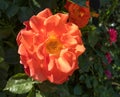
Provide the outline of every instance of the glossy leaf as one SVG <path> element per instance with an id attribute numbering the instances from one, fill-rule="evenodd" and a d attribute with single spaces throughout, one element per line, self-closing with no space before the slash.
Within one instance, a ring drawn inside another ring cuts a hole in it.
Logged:
<path id="1" fill-rule="evenodd" d="M 16 75 L 10 78 L 7 83 L 6 88 L 5 86 L 4 90 L 7 90 L 13 93 L 20 94 L 26 93 L 30 91 L 32 88 L 34 83 L 37 83 L 31 80 L 33 79 L 28 78 L 24 78 L 26 79 L 23 78 L 27 76 L 23 74 L 19 74 L 17 75 Z"/>
<path id="2" fill-rule="evenodd" d="M 97 30 L 94 30 L 89 33 L 88 34 L 88 41 L 91 47 L 94 47 L 99 39 L 98 33 Z"/>

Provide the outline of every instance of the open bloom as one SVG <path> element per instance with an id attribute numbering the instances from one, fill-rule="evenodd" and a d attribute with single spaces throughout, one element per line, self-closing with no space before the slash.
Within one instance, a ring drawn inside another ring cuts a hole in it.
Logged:
<path id="1" fill-rule="evenodd" d="M 110 38 L 110 43 L 115 43 L 117 40 L 117 30 L 113 28 L 110 28 L 108 31 Z"/>
<path id="2" fill-rule="evenodd" d="M 73 22 L 74 23 L 80 27 L 78 28 L 82 28 L 85 27 L 88 23 L 90 16 L 89 2 L 89 1 L 86 2 L 86 6 L 80 6 L 77 4 L 76 4 L 73 2 L 66 0 L 65 8 L 68 10 L 69 14 L 69 21 Z"/>
<path id="3" fill-rule="evenodd" d="M 71 74 L 77 69 L 78 69 L 78 62 L 77 60 L 78 56 L 82 54 L 85 50 L 81 37 L 81 33 L 79 29 L 75 24 L 67 22 L 68 16 L 67 14 L 58 13 L 54 15 L 53 16 L 51 12 L 47 7 L 46 9 L 42 11 L 36 15 L 32 16 L 29 21 L 24 22 L 25 28 L 21 30 L 18 34 L 17 39 L 16 38 L 19 47 L 18 52 L 20 55 L 20 60 L 21 64 L 23 64 L 26 74 L 33 78 L 34 79 L 42 82 L 43 81 L 48 80 L 53 83 L 60 84 L 66 81 Z"/>

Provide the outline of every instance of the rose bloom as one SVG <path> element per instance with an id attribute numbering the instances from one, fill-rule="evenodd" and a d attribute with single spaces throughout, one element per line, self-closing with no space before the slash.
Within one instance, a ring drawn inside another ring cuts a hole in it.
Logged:
<path id="1" fill-rule="evenodd" d="M 90 16 L 89 2 L 90 1 L 86 1 L 86 6 L 80 6 L 77 4 L 75 4 L 75 3 L 68 0 L 66 0 L 66 2 L 65 7 L 67 11 L 68 9 L 69 15 L 69 21 L 74 23 L 80 27 L 78 28 L 82 28 L 85 27 L 88 23 Z"/>
<path id="2" fill-rule="evenodd" d="M 73 72 L 77 69 L 78 69 L 78 62 L 77 60 L 78 56 L 82 54 L 85 50 L 81 37 L 82 36 L 80 31 L 78 27 L 74 24 L 69 22 L 67 22 L 68 16 L 67 14 L 58 13 L 54 15 L 53 16 L 50 10 L 51 9 L 46 8 L 46 9 L 42 11 L 36 15 L 32 16 L 29 21 L 24 22 L 25 28 L 23 29 L 19 32 L 16 40 L 19 47 L 18 50 L 19 55 L 20 53 L 20 60 L 21 64 L 23 64 L 26 74 L 34 79 L 39 81 L 42 82 L 46 80 L 48 80 L 53 83 L 60 84 L 61 84 L 67 80 L 68 80 L 68 77 L 72 75 Z"/>
<path id="3" fill-rule="evenodd" d="M 115 43 L 117 40 L 117 30 L 113 28 L 110 28 L 108 31 L 110 38 L 110 43 Z"/>
<path id="4" fill-rule="evenodd" d="M 105 55 L 105 56 L 107 60 L 109 65 L 112 61 L 112 58 L 110 53 L 108 51 Z"/>

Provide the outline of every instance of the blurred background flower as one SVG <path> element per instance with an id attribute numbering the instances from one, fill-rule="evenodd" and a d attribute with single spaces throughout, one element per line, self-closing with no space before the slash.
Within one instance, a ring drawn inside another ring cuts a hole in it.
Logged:
<path id="1" fill-rule="evenodd" d="M 90 14 L 89 1 L 86 1 L 86 6 L 81 6 L 75 3 L 68 0 L 66 0 L 65 9 L 66 7 L 66 9 L 69 13 L 69 21 L 74 23 L 80 27 L 78 28 L 82 28 L 85 27 L 88 23 L 90 18 Z"/>
<path id="2" fill-rule="evenodd" d="M 112 74 L 111 74 L 110 70 L 105 70 L 105 74 L 109 80 L 110 79 L 112 78 Z"/>
<path id="3" fill-rule="evenodd" d="M 117 30 L 114 28 L 109 28 L 108 31 L 110 39 L 109 37 L 110 40 L 110 43 L 115 43 L 117 40 Z"/>

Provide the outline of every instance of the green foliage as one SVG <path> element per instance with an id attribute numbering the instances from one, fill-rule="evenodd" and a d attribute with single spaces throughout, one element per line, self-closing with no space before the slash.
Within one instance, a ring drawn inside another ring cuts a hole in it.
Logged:
<path id="1" fill-rule="evenodd" d="M 13 4 L 9 4 L 11 5 L 9 6 L 7 12 L 6 10 L 7 15 L 9 18 L 17 14 L 18 10 L 19 10 L 19 6 Z"/>
<path id="2" fill-rule="evenodd" d="M 5 21 L 1 20 L 0 20 L 0 39 L 2 39 L 6 38 L 12 33 L 13 29 L 12 24 L 11 26 L 8 22 L 8 24 L 3 22 Z"/>
<path id="3" fill-rule="evenodd" d="M 27 7 L 21 7 L 19 11 L 18 17 L 21 22 L 28 20 L 32 15 L 33 13 L 31 8 Z"/>
<path id="4" fill-rule="evenodd" d="M 8 90 L 13 93 L 19 94 L 23 94 L 29 92 L 32 88 L 34 83 L 38 83 L 29 78 L 24 74 L 18 74 L 16 75 L 15 75 L 9 79 L 7 83 L 5 88 L 4 89 L 4 90 Z"/>
<path id="5" fill-rule="evenodd" d="M 0 10 L 6 10 L 8 7 L 8 3 L 4 0 L 0 0 Z"/>
<path id="6" fill-rule="evenodd" d="M 81 87 L 79 86 L 81 85 L 76 85 L 74 88 L 74 94 L 77 95 L 81 95 L 82 93 L 83 92 Z"/>
<path id="7" fill-rule="evenodd" d="M 120 48 L 119 50 L 120 44 L 120 8 L 119 10 L 120 5 L 119 0 L 100 0 L 99 18 L 97 18 L 98 22 L 98 26 L 94 25 L 93 21 L 93 17 L 91 17 L 89 24 L 85 27 L 81 29 L 80 29 L 82 33 L 82 37 L 86 48 L 86 50 L 84 54 L 78 58 L 78 61 L 80 69 L 76 70 L 72 76 L 71 76 L 67 82 L 61 85 L 56 85 L 46 81 L 46 82 L 41 83 L 33 80 L 24 74 L 23 67 L 19 62 L 19 56 L 17 52 L 16 37 L 19 31 L 23 26 L 22 22 L 28 20 L 32 15 L 36 14 L 40 11 L 47 7 L 51 9 L 54 13 L 60 12 L 64 12 L 64 5 L 66 0 L 0 0 L 0 97 L 120 97 Z M 118 33 L 117 37 L 117 42 L 112 44 L 111 45 L 109 41 L 108 28 L 111 28 L 109 27 L 116 28 Z M 85 5 L 86 0 L 70 0 L 73 2 L 82 6 L 86 6 Z M 110 52 L 110 53 L 112 57 L 112 62 L 109 64 L 105 56 L 106 52 Z M 112 74 L 112 78 L 108 79 L 105 74 L 105 70 L 109 70 Z M 96 0 L 90 0 L 92 2 Z"/>
<path id="8" fill-rule="evenodd" d="M 88 33 L 88 41 L 91 47 L 94 47 L 95 46 L 99 39 L 99 34 L 98 36 L 99 32 L 94 26 L 92 27 L 91 25 L 91 33 Z"/>
<path id="9" fill-rule="evenodd" d="M 86 4 L 86 0 L 70 0 L 77 4 L 81 6 L 85 6 Z"/>

